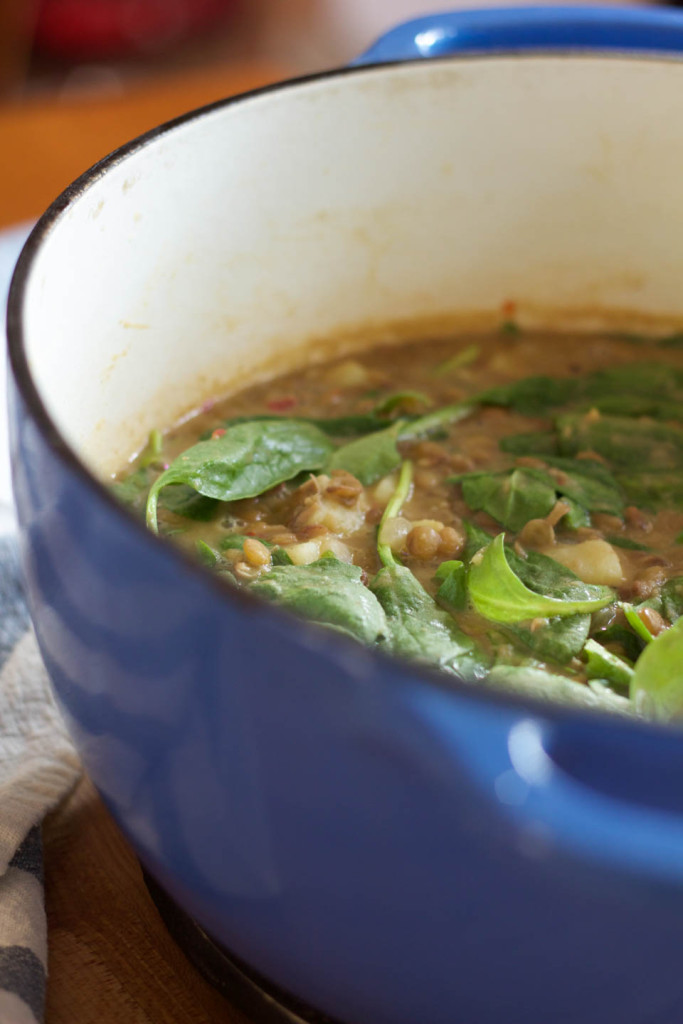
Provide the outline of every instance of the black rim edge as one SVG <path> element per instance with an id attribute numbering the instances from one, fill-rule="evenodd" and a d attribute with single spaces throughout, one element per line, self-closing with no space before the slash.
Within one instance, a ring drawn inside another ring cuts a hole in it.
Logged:
<path id="1" fill-rule="evenodd" d="M 339 1020 L 317 1010 L 263 975 L 210 936 L 166 891 L 143 866 L 143 878 L 149 894 L 170 936 L 197 971 L 218 991 L 240 1009 L 262 1024 L 284 1024 L 296 1021 L 296 1024 L 343 1024 Z"/>

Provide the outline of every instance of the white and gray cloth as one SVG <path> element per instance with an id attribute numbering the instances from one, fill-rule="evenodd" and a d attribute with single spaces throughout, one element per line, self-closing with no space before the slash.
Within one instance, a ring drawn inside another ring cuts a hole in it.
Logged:
<path id="1" fill-rule="evenodd" d="M 48 681 L 29 622 L 23 598 L 14 537 L 1 537 L 0 542 L 0 1024 L 38 1024 L 43 1018 L 47 964 L 47 931 L 43 896 L 41 823 L 48 810 L 55 806 L 74 784 L 80 772 L 79 762 L 49 691 Z"/>
<path id="2" fill-rule="evenodd" d="M 78 778 L 81 767 L 50 693 L 48 681 L 28 618 L 20 577 L 9 484 L 9 463 L 3 381 L 0 381 L 0 1024 L 38 1024 L 43 1018 L 47 969 L 47 931 L 43 896 L 41 824 L 45 814 L 68 792 Z M 13 267 L 28 230 L 24 226 L 9 232 L 0 232 L 0 310 L 4 310 L 6 290 Z M 4 344 L 4 316 L 0 321 L 0 344 Z"/>

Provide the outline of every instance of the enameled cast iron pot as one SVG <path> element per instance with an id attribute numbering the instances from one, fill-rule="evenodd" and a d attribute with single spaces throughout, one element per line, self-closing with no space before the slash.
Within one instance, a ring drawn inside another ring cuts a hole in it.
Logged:
<path id="1" fill-rule="evenodd" d="M 657 10 L 541 9 L 451 14 L 411 23 L 389 34 L 355 67 L 260 91 L 195 112 L 126 146 L 94 168 L 57 200 L 32 233 L 13 281 L 9 317 L 14 478 L 31 609 L 46 665 L 88 770 L 149 871 L 216 939 L 280 986 L 346 1024 L 605 1024 L 674 1024 L 683 1018 L 683 739 L 673 732 L 534 703 L 429 677 L 227 590 L 121 510 L 100 483 L 156 425 L 168 423 L 194 403 L 317 339 L 373 325 L 497 309 L 511 296 L 538 322 L 622 309 L 680 324 L 683 318 L 683 19 Z"/>

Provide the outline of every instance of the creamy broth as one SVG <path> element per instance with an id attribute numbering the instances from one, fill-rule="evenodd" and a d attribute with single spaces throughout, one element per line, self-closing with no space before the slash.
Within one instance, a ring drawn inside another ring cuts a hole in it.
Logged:
<path id="1" fill-rule="evenodd" d="M 642 652 L 672 629 L 683 609 L 683 457 L 683 340 L 520 332 L 510 323 L 497 333 L 382 347 L 305 368 L 211 403 L 185 422 L 151 439 L 150 446 L 119 478 L 114 490 L 141 515 L 148 502 L 148 524 L 235 584 L 378 647 L 465 677 L 624 712 L 635 710 L 632 698 L 642 688 L 638 666 Z M 367 604 L 367 626 L 343 610 L 357 595 Z M 266 486 L 243 498 L 253 466 Z M 336 607 L 314 600 L 327 588 L 336 592 Z M 217 473 L 205 469 L 214 452 L 221 453 Z M 157 509 L 147 501 L 159 480 Z M 223 485 L 235 500 L 216 500 Z M 648 692 L 640 710 L 659 702 Z M 298 462 L 288 452 L 303 444 Z"/>

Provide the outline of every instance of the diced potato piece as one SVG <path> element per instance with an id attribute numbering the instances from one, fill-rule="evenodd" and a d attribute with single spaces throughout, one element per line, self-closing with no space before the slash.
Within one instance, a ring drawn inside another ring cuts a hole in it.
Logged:
<path id="1" fill-rule="evenodd" d="M 391 498 L 396 488 L 398 480 L 398 473 L 391 473 L 384 477 L 375 485 L 373 493 L 374 500 L 379 504 L 383 506 L 387 504 Z"/>
<path id="2" fill-rule="evenodd" d="M 322 538 L 320 542 L 320 550 L 322 555 L 328 552 L 332 553 L 338 560 L 351 564 L 353 561 L 353 557 L 349 547 L 336 537 L 329 537 L 327 538 Z"/>
<path id="3" fill-rule="evenodd" d="M 585 583 L 605 585 L 615 587 L 624 582 L 624 575 L 617 552 L 609 543 L 601 539 L 591 539 L 575 544 L 556 544 L 543 552 L 571 570 Z"/>
<path id="4" fill-rule="evenodd" d="M 321 551 L 321 538 L 317 538 L 290 546 L 285 549 L 295 565 L 306 565 L 315 561 L 320 557 Z"/>
<path id="5" fill-rule="evenodd" d="M 378 537 L 378 542 L 383 545 L 387 545 L 396 553 L 400 553 L 404 548 L 406 539 L 413 527 L 413 523 L 405 517 L 398 516 L 387 520 L 380 529 Z"/>
<path id="6" fill-rule="evenodd" d="M 323 535 L 304 542 L 289 546 L 285 549 L 295 565 L 306 565 L 318 560 L 324 553 L 329 552 L 341 561 L 352 563 L 353 557 L 349 547 L 336 537 Z"/>
<path id="7" fill-rule="evenodd" d="M 346 506 L 321 496 L 306 509 L 305 521 L 309 525 L 317 525 L 325 527 L 330 532 L 345 536 L 355 532 L 364 525 L 367 503 L 364 497 L 352 506 Z"/>

